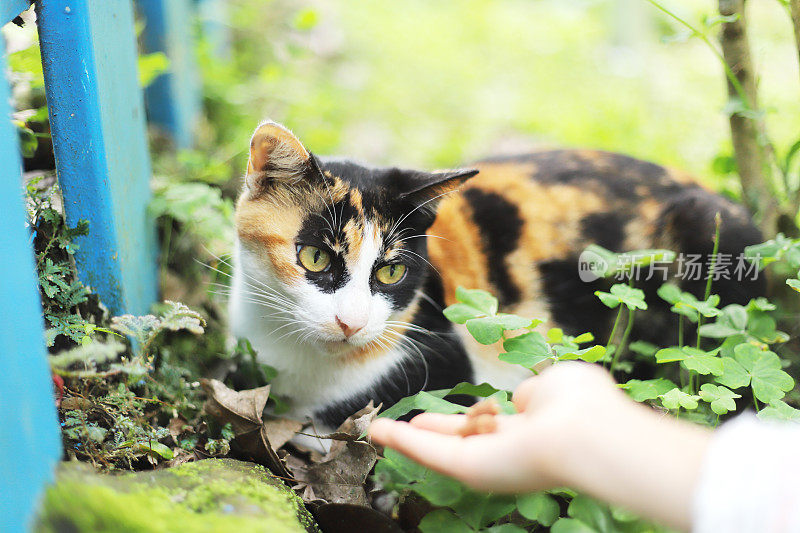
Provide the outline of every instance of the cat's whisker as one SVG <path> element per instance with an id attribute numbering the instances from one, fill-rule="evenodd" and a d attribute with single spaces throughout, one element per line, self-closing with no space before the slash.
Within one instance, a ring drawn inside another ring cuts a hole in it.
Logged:
<path id="1" fill-rule="evenodd" d="M 263 295 L 242 291 L 242 299 L 249 302 L 284 311 L 289 311 L 299 308 L 294 304 L 287 301 L 282 301 L 269 298 Z M 215 294 L 230 297 L 235 293 L 232 291 L 216 291 L 210 290 L 210 294 Z"/>
<path id="2" fill-rule="evenodd" d="M 307 329 L 303 326 L 302 326 L 286 332 L 274 340 L 273 342 L 277 344 L 280 341 L 290 335 L 304 331 Z"/>
<path id="3" fill-rule="evenodd" d="M 415 324 L 402 321 L 388 320 L 384 323 L 390 325 L 403 327 L 409 330 L 430 335 L 435 335 L 435 333 L 425 328 L 423 328 Z"/>
<path id="4" fill-rule="evenodd" d="M 417 257 L 426 263 L 434 270 L 435 270 L 437 274 L 441 275 L 438 269 L 427 259 L 421 255 L 413 251 L 407 249 L 401 248 L 398 253 L 402 256 L 404 254 L 411 254 Z"/>
<path id="5" fill-rule="evenodd" d="M 333 212 L 332 215 L 334 224 L 337 228 L 341 229 L 340 224 L 337 224 L 335 214 L 335 201 L 331 190 L 327 180 L 323 178 L 323 182 L 325 186 L 331 201 L 330 205 Z M 334 232 L 334 237 L 336 234 Z"/>
<path id="6" fill-rule="evenodd" d="M 255 282 L 260 286 L 260 290 L 265 290 L 269 293 L 277 297 L 278 296 L 283 297 L 273 288 L 268 285 L 264 282 L 248 274 L 242 269 L 239 271 L 245 276 Z M 221 274 L 233 279 L 232 275 L 218 269 L 200 261 L 201 264 Z M 209 253 L 221 263 L 230 267 L 233 269 L 234 267 L 231 263 L 214 254 L 209 251 Z M 241 280 L 247 285 L 254 289 L 259 289 L 245 280 Z"/>
<path id="7" fill-rule="evenodd" d="M 419 357 L 425 369 L 425 379 L 421 390 L 423 390 L 427 385 L 429 377 L 429 368 L 427 360 L 421 350 L 416 344 L 415 340 L 405 335 L 401 332 L 390 328 L 387 328 L 384 333 L 396 335 L 401 346 L 404 342 L 413 349 Z M 423 343 L 419 343 L 421 344 L 430 351 L 429 347 Z"/>
<path id="8" fill-rule="evenodd" d="M 332 218 L 329 220 L 323 216 L 318 214 L 317 215 L 325 221 L 333 237 L 335 238 L 336 234 L 334 230 L 332 221 L 336 221 L 331 207 L 332 204 L 328 204 L 328 203 L 320 193 L 317 189 L 313 189 L 314 193 L 319 197 L 327 211 L 329 216 Z"/>
<path id="9" fill-rule="evenodd" d="M 417 234 L 419 235 L 414 235 L 406 237 L 401 238 L 394 241 L 396 243 L 400 243 L 404 242 L 408 240 L 419 238 L 433 238 L 440 239 L 446 241 L 452 242 L 452 240 L 438 235 L 430 234 Z"/>
<path id="10" fill-rule="evenodd" d="M 243 292 L 246 294 L 256 295 L 282 302 L 288 304 L 293 303 L 288 298 L 276 293 L 268 293 L 257 287 L 245 283 L 247 289 Z M 234 291 L 233 287 L 229 285 L 211 282 L 207 285 L 219 287 L 223 289 L 227 289 L 228 293 L 233 293 Z"/>
<path id="11" fill-rule="evenodd" d="M 451 193 L 455 191 L 447 191 L 431 198 L 420 204 L 400 218 L 397 224 L 400 224 L 415 212 L 425 206 L 431 202 L 436 200 Z"/>
<path id="12" fill-rule="evenodd" d="M 415 292 L 423 299 L 433 306 L 435 308 L 441 311 L 442 309 L 441 305 L 438 304 L 434 299 L 429 296 L 421 289 L 417 289 Z"/>

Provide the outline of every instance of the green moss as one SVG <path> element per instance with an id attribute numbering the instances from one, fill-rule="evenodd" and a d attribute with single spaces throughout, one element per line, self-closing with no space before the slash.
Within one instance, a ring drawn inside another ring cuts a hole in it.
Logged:
<path id="1" fill-rule="evenodd" d="M 37 529 L 42 532 L 74 531 L 78 533 L 88 532 L 263 531 L 272 533 L 314 531 L 316 527 L 298 497 L 259 466 L 231 460 L 205 460 L 172 469 L 115 476 L 97 475 L 81 465 L 66 465 L 60 470 L 58 482 L 47 491 Z"/>

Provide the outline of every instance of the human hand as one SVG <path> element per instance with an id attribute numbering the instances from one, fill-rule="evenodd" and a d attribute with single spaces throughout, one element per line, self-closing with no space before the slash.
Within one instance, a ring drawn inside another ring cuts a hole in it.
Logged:
<path id="1" fill-rule="evenodd" d="M 470 421 L 466 415 L 421 414 L 408 423 L 379 419 L 370 426 L 369 434 L 375 442 L 394 448 L 427 467 L 460 480 L 475 489 L 496 492 L 520 492 L 546 489 L 568 484 L 563 464 L 571 459 L 567 449 L 577 449 L 582 441 L 591 446 L 591 439 L 602 439 L 602 433 L 610 420 L 632 406 L 607 372 L 599 366 L 583 363 L 560 363 L 525 381 L 516 389 L 512 400 L 518 411 L 516 415 L 496 415 L 496 431 L 463 437 Z"/>

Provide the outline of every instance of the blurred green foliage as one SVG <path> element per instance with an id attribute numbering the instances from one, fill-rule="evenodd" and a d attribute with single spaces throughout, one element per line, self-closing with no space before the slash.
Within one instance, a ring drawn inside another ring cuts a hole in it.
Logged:
<path id="1" fill-rule="evenodd" d="M 242 170 L 248 135 L 265 116 L 287 124 L 314 153 L 352 156 L 378 164 L 433 167 L 453 166 L 495 153 L 565 145 L 615 150 L 687 170 L 735 193 L 727 117 L 724 110 L 727 99 L 721 65 L 704 43 L 690 39 L 686 30 L 652 6 L 638 0 L 481 0 L 428 2 L 411 0 L 402 4 L 345 0 L 322 3 L 231 1 L 231 26 L 234 36 L 233 57 L 228 61 L 203 60 L 210 123 L 214 124 L 213 146 Z M 751 40 L 761 79 L 761 93 L 778 151 L 784 153 L 796 138 L 800 107 L 797 69 L 790 21 L 777 1 L 750 3 Z M 716 1 L 672 0 L 668 7 L 699 25 L 713 25 Z"/>

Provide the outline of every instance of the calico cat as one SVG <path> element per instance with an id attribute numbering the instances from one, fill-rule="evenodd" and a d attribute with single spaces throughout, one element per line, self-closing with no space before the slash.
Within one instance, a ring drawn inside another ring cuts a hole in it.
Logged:
<path id="1" fill-rule="evenodd" d="M 264 122 L 253 133 L 244 188 L 236 208 L 237 235 L 230 313 L 233 334 L 250 340 L 261 361 L 279 370 L 272 391 L 290 397 L 294 414 L 333 427 L 372 399 L 386 407 L 418 391 L 448 388 L 462 381 L 484 382 L 511 389 L 530 374 L 525 369 L 498 361 L 498 346 L 479 346 L 464 329 L 445 320 L 441 309 L 455 301 L 456 287 L 487 289 L 499 297 L 501 311 L 545 320 L 542 328 L 557 326 L 572 334 L 592 331 L 603 342 L 610 331 L 612 313 L 592 293 L 609 285 L 604 279 L 585 284 L 579 279 L 578 256 L 591 242 L 615 251 L 660 247 L 707 256 L 711 253 L 715 212 L 723 215 L 720 253 L 735 255 L 761 239 L 745 209 L 693 183 L 687 176 L 627 156 L 597 151 L 558 150 L 481 161 L 472 168 L 432 172 L 372 167 L 342 159 L 320 158 L 309 152 L 289 130 L 273 122 Z M 714 284 L 726 303 L 744 303 L 762 291 L 761 280 L 737 281 L 721 279 Z M 659 321 L 657 284 L 645 287 L 652 310 L 650 320 L 641 320 L 638 336 L 655 340 L 668 331 Z M 683 288 L 701 295 L 705 280 L 683 282 Z"/>

